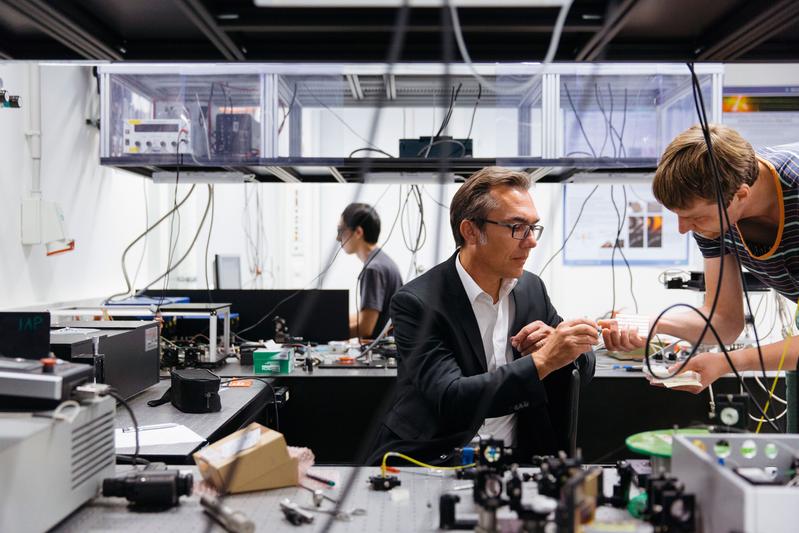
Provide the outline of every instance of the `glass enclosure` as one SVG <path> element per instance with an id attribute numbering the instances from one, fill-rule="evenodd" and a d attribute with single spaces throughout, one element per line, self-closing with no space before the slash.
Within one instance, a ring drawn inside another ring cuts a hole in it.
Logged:
<path id="1" fill-rule="evenodd" d="M 206 170 L 245 170 L 260 179 L 267 175 L 286 181 L 316 180 L 320 175 L 336 181 L 352 181 L 363 158 L 368 158 L 373 172 L 413 173 L 444 165 L 463 176 L 488 163 L 528 169 L 564 166 L 635 168 L 652 167 L 671 137 L 696 122 L 688 67 L 676 64 L 552 64 L 543 69 L 540 64 L 503 64 L 483 65 L 399 64 L 390 68 L 382 64 L 121 64 L 100 66 L 103 131 L 101 161 L 109 166 L 134 167 L 144 174 L 165 168 L 190 167 Z M 697 66 L 710 119 L 718 119 L 721 107 L 721 65 L 701 65 Z"/>

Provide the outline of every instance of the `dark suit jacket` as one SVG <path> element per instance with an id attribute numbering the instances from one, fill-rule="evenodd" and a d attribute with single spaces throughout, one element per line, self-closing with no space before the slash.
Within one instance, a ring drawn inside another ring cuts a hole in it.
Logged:
<path id="1" fill-rule="evenodd" d="M 529 461 L 533 454 L 550 454 L 567 449 L 570 389 L 572 364 L 551 373 L 542 381 L 531 358 L 513 350 L 514 361 L 487 373 L 486 359 L 477 321 L 455 266 L 457 253 L 448 260 L 402 287 L 395 295 L 391 304 L 391 313 L 399 355 L 397 384 L 393 406 L 389 409 L 377 434 L 369 462 L 376 463 L 386 451 L 400 451 L 420 460 L 445 461 L 453 448 L 466 445 L 475 435 L 485 418 L 517 413 L 517 441 L 518 457 Z M 540 320 L 554 327 L 562 321 L 550 301 L 543 283 L 538 276 L 525 271 L 511 294 L 515 304 L 515 318 L 508 335 L 513 335 L 530 322 Z M 582 383 L 587 383 L 593 375 L 594 363 L 593 354 L 583 354 L 575 363 L 580 370 Z"/>

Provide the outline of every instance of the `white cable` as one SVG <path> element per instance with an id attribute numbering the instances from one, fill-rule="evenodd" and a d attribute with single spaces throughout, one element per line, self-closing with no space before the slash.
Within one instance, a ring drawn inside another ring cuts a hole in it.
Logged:
<path id="1" fill-rule="evenodd" d="M 757 383 L 764 392 L 770 393 L 770 391 L 760 380 L 759 376 L 755 373 L 753 376 Z M 786 401 L 775 394 L 771 394 L 771 398 L 775 400 L 784 405 L 787 405 L 787 401 Z"/>
<path id="2" fill-rule="evenodd" d="M 546 55 L 537 72 L 531 76 L 530 80 L 521 85 L 514 87 L 502 87 L 488 80 L 477 72 L 471 59 L 464 40 L 458 15 L 457 8 L 451 0 L 447 0 L 451 15 L 453 30 L 460 53 L 473 75 L 478 81 L 496 94 L 522 94 L 528 91 L 537 84 L 546 64 L 551 63 L 557 51 L 562 31 L 573 0 L 565 0 L 561 7 L 555 24 Z"/>
<path id="3" fill-rule="evenodd" d="M 709 406 L 711 418 L 715 416 L 716 411 L 715 396 L 713 390 L 712 384 L 709 384 L 708 388 L 709 396 Z"/>
<path id="4" fill-rule="evenodd" d="M 53 411 L 51 417 L 56 420 L 60 420 L 65 421 L 71 424 L 75 421 L 80 411 L 80 406 L 76 400 L 68 400 L 59 404 Z M 63 411 L 70 407 L 74 410 L 69 414 L 62 413 Z"/>
<path id="5" fill-rule="evenodd" d="M 781 413 L 773 418 L 764 418 L 763 421 L 768 422 L 773 422 L 778 420 L 785 416 L 788 410 L 787 408 Z M 748 414 L 749 418 L 754 421 L 759 422 L 761 422 L 760 421 L 762 417 L 757 417 L 750 414 Z"/>

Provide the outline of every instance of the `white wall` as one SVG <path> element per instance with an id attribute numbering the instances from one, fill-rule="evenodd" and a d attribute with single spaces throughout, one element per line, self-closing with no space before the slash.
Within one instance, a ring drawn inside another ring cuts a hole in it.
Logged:
<path id="1" fill-rule="evenodd" d="M 28 63 L 0 63 L 0 76 L 8 92 L 22 95 L 22 109 L 0 109 L 0 208 L 4 222 L 0 238 L 0 308 L 107 295 L 124 288 L 118 260 L 126 243 L 144 228 L 144 190 L 153 191 L 153 185 L 130 174 L 100 167 L 98 163 L 99 130 L 84 124 L 97 100 L 96 87 L 89 67 L 63 66 L 41 67 L 42 153 L 41 178 L 43 199 L 60 203 L 65 217 L 68 235 L 76 240 L 76 250 L 61 255 L 46 257 L 44 245 L 24 247 L 20 242 L 20 201 L 29 194 L 31 183 L 31 160 L 25 136 L 29 107 L 37 104 L 28 97 Z M 132 261 L 134 271 L 138 260 Z"/>

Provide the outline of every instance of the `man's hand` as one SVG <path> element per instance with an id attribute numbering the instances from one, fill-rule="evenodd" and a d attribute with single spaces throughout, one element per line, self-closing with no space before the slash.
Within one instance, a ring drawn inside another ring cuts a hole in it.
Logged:
<path id="1" fill-rule="evenodd" d="M 598 342 L 599 336 L 596 322 L 586 319 L 576 319 L 560 323 L 547 337 L 542 347 L 531 354 L 541 380 L 550 373 L 564 366 L 573 361 L 581 354 L 588 351 Z"/>
<path id="2" fill-rule="evenodd" d="M 722 353 L 717 353 L 705 352 L 695 354 L 686 364 L 682 371 L 693 371 L 699 373 L 699 380 L 703 386 L 683 386 L 673 387 L 672 390 L 676 390 L 685 391 L 697 394 L 703 391 L 720 377 L 731 371 L 729 364 Z M 677 371 L 682 363 L 678 363 L 667 369 L 670 375 Z"/>
<path id="3" fill-rule="evenodd" d="M 602 335 L 606 349 L 615 352 L 628 352 L 645 346 L 646 342 L 646 338 L 638 335 L 637 329 L 632 328 L 620 328 L 617 320 L 613 319 L 598 320 L 598 325 L 603 328 Z"/>
<path id="4" fill-rule="evenodd" d="M 556 329 L 541 321 L 535 321 L 522 328 L 517 334 L 510 338 L 511 346 L 524 355 L 528 355 L 533 352 L 538 351 L 544 344 L 546 340 Z"/>

